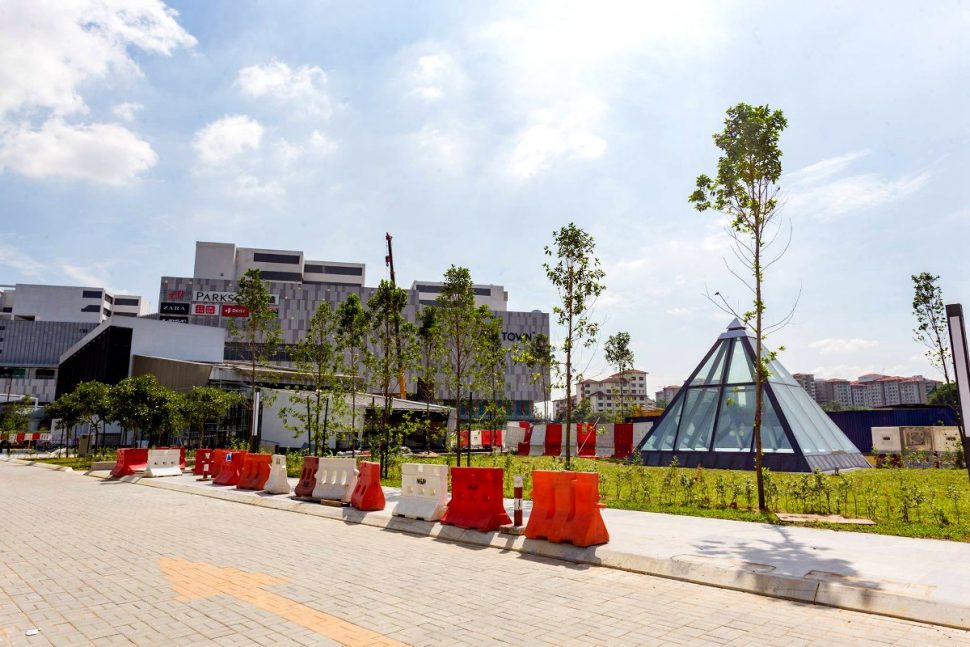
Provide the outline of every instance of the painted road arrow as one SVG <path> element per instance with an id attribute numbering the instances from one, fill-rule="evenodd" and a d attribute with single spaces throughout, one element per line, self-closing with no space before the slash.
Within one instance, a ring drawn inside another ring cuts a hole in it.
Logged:
<path id="1" fill-rule="evenodd" d="M 185 601 L 218 595 L 228 595 L 262 609 L 344 645 L 365 645 L 377 647 L 407 647 L 406 644 L 268 591 L 263 587 L 287 583 L 288 578 L 242 571 L 229 567 L 220 567 L 209 564 L 163 557 L 159 561 L 160 569 L 181 601 Z"/>

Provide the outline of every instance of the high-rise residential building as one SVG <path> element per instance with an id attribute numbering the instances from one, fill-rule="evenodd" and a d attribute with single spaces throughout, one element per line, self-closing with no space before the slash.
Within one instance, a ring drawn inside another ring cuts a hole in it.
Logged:
<path id="1" fill-rule="evenodd" d="M 816 399 L 816 392 L 815 379 L 813 374 L 795 373 L 792 377 L 796 380 L 803 389 L 814 399 Z"/>
<path id="2" fill-rule="evenodd" d="M 674 398 L 680 390 L 681 386 L 677 385 L 669 385 L 655 392 L 655 399 L 657 403 L 669 404 Z"/>
<path id="3" fill-rule="evenodd" d="M 613 374 L 601 380 L 586 379 L 580 382 L 577 389 L 577 396 L 581 399 L 588 399 L 593 413 L 615 412 L 621 409 L 636 406 L 644 408 L 652 404 L 647 393 L 646 378 L 647 372 L 634 369 Z"/>
<path id="4" fill-rule="evenodd" d="M 866 374 L 852 382 L 840 378 L 826 379 L 814 379 L 814 399 L 820 404 L 835 402 L 847 407 L 866 407 L 870 408 L 911 404 L 927 404 L 927 396 L 940 382 L 928 379 L 920 375 L 910 377 L 888 376 L 880 374 Z M 796 378 L 809 394 L 813 394 L 808 385 L 812 374 L 795 374 Z"/>

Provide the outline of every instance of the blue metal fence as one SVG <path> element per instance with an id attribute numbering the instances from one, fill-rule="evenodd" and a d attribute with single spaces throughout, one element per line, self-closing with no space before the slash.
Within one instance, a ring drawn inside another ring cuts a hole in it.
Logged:
<path id="1" fill-rule="evenodd" d="M 951 407 L 914 407 L 912 408 L 895 408 L 831 412 L 827 413 L 835 423 L 857 447 L 863 453 L 871 453 L 872 449 L 871 427 L 931 426 L 943 424 L 951 426 L 957 424 L 956 417 Z"/>

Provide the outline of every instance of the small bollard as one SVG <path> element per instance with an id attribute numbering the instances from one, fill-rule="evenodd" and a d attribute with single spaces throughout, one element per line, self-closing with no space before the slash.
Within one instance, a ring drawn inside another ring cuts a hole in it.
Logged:
<path id="1" fill-rule="evenodd" d="M 514 478 L 514 498 L 513 521 L 513 527 L 521 527 L 523 519 L 522 501 L 523 491 L 523 477 L 517 474 Z"/>
<path id="2" fill-rule="evenodd" d="M 210 465 L 207 461 L 203 466 L 203 472 L 202 479 L 203 481 L 208 480 L 209 476 L 209 469 Z"/>

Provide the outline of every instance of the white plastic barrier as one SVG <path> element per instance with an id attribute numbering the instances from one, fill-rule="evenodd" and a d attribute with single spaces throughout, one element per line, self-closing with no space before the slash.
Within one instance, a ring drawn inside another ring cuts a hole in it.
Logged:
<path id="1" fill-rule="evenodd" d="M 535 424 L 532 429 L 532 433 L 530 441 L 530 456 L 542 456 L 545 451 L 545 446 L 546 424 Z"/>
<path id="2" fill-rule="evenodd" d="M 447 506 L 448 500 L 448 466 L 437 464 L 416 464 L 404 463 L 402 467 L 402 483 L 400 499 L 392 514 L 397 516 L 428 521 L 439 521 Z"/>
<path id="3" fill-rule="evenodd" d="M 287 477 L 287 473 L 286 456 L 276 454 L 272 457 L 269 477 L 264 486 L 264 490 L 272 494 L 289 494 L 291 490 Z"/>
<path id="4" fill-rule="evenodd" d="M 571 456 L 578 456 L 578 431 L 576 422 L 570 425 L 569 443 Z M 562 436 L 561 441 L 562 445 L 561 456 L 565 456 L 566 440 L 566 429 L 564 424 L 562 427 Z"/>
<path id="5" fill-rule="evenodd" d="M 482 449 L 482 435 L 481 430 L 472 430 L 470 437 L 470 445 L 472 449 Z"/>
<path id="6" fill-rule="evenodd" d="M 519 422 L 508 422 L 503 435 L 503 449 L 508 450 L 517 451 L 519 443 L 525 440 L 526 429 L 521 426 Z"/>
<path id="7" fill-rule="evenodd" d="M 632 446 L 634 451 L 637 449 L 644 438 L 653 426 L 653 422 L 638 422 L 633 424 L 633 439 Z"/>
<path id="8" fill-rule="evenodd" d="M 612 457 L 615 451 L 614 438 L 614 424 L 597 425 L 596 449 L 595 455 L 602 457 Z"/>
<path id="9" fill-rule="evenodd" d="M 148 454 L 147 468 L 144 474 L 145 477 L 150 477 L 181 476 L 182 472 L 180 465 L 180 449 L 149 449 Z"/>
<path id="10" fill-rule="evenodd" d="M 339 500 L 346 503 L 350 501 L 357 479 L 356 460 L 351 457 L 346 458 L 338 457 L 336 458 L 320 458 L 316 476 L 316 485 L 310 497 L 317 499 Z"/>

